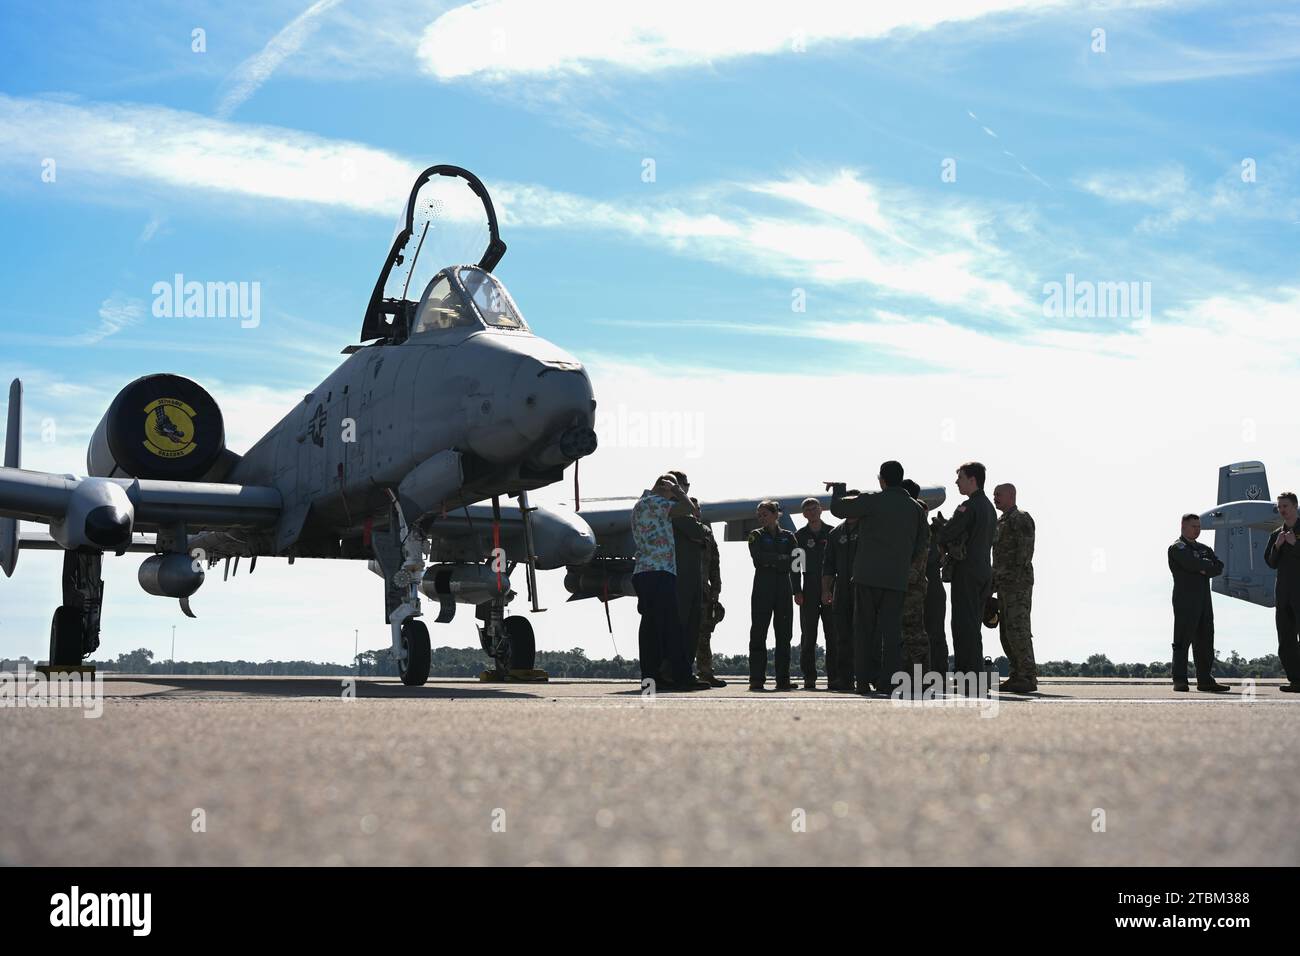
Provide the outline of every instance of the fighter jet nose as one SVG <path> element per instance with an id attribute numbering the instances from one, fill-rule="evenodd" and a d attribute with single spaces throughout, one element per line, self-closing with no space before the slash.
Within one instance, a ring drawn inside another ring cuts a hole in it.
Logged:
<path id="1" fill-rule="evenodd" d="M 531 442 L 557 436 L 557 431 L 575 427 L 589 431 L 593 413 L 593 399 L 591 385 L 582 367 L 577 363 L 532 360 L 523 364 L 515 379 L 515 421 L 522 434 Z M 575 430 L 566 441 L 576 451 L 583 452 L 593 436 Z"/>
<path id="2" fill-rule="evenodd" d="M 85 517 L 85 536 L 88 541 L 106 550 L 116 550 L 123 547 L 130 541 L 132 533 L 132 516 L 111 505 L 101 505 L 90 510 Z"/>

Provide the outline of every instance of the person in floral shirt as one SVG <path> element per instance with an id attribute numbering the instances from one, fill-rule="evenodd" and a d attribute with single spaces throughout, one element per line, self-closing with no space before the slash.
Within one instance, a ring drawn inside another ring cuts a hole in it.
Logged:
<path id="1" fill-rule="evenodd" d="M 645 491 L 632 509 L 631 523 L 636 552 L 636 561 L 632 580 L 638 599 L 638 610 L 641 616 L 639 632 L 639 658 L 642 680 L 659 681 L 661 662 L 666 660 L 672 682 L 665 689 L 693 689 L 694 685 L 686 652 L 686 643 L 678 608 L 676 582 L 676 562 L 672 518 L 679 515 L 699 513 L 672 476 L 666 474 L 659 477 L 652 488 Z"/>

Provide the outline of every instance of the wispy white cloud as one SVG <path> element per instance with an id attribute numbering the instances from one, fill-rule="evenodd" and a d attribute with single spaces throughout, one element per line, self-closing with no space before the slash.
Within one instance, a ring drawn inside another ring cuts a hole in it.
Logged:
<path id="1" fill-rule="evenodd" d="M 956 202 L 937 204 L 898 186 L 885 191 L 855 170 L 746 183 L 716 183 L 679 196 L 657 190 L 653 197 L 603 201 L 530 184 L 491 183 L 491 190 L 505 227 L 606 231 L 678 253 L 704 257 L 726 266 L 802 282 L 872 286 L 886 294 L 918 297 L 945 305 L 1017 311 L 1028 307 L 1020 289 L 1032 287 L 990 236 L 991 212 Z M 154 106 L 84 105 L 0 97 L 0 154 L 13 162 L 58 156 L 66 175 L 128 179 L 281 200 L 309 202 L 391 217 L 401 208 L 419 167 L 395 155 L 366 146 L 273 127 L 241 125 Z M 468 217 L 468 210 L 450 210 L 453 217 Z"/>
<path id="2" fill-rule="evenodd" d="M 56 100 L 15 98 L 0 94 L 0 165 L 27 165 L 49 156 L 59 160 L 60 182 L 127 179 L 185 189 L 202 189 L 268 199 L 300 201 L 395 217 L 419 168 L 381 150 L 353 142 L 333 140 L 278 127 L 239 124 L 158 106 L 130 104 L 85 104 Z"/>
<path id="3" fill-rule="evenodd" d="M 138 323 L 144 318 L 144 306 L 141 300 L 133 298 L 126 298 L 116 294 L 103 301 L 98 311 L 99 323 L 98 327 L 77 337 L 77 341 L 82 344 L 95 344 L 117 333 L 123 329 Z"/>
<path id="4" fill-rule="evenodd" d="M 145 225 L 142 230 L 138 240 L 142 243 L 147 243 L 153 239 L 164 222 L 164 218 L 154 214 Z"/>
<path id="5" fill-rule="evenodd" d="M 1260 15 L 1243 10 L 1218 29 L 1208 32 L 1220 42 L 1197 45 L 1173 39 L 1163 31 L 1134 30 L 1130 47 L 1135 55 L 1121 59 L 1107 75 L 1117 83 L 1166 84 L 1251 76 L 1296 69 L 1300 64 L 1300 15 L 1291 12 Z"/>
<path id="6" fill-rule="evenodd" d="M 298 51 L 319 25 L 319 18 L 326 12 L 339 4 L 342 0 L 317 0 L 313 4 L 296 17 L 273 37 L 261 51 L 240 63 L 227 80 L 228 87 L 216 110 L 216 115 L 221 118 L 227 118 L 256 92 L 284 62 Z"/>
<path id="7" fill-rule="evenodd" d="M 1097 171 L 1077 177 L 1073 183 L 1084 191 L 1114 204 L 1149 207 L 1152 211 L 1137 222 L 1136 231 L 1147 233 L 1164 233 L 1190 222 L 1211 222 L 1225 217 L 1292 222 L 1300 212 L 1300 199 L 1291 183 L 1295 171 L 1300 168 L 1300 149 L 1293 148 L 1270 156 L 1246 159 L 1251 168 L 1250 179 L 1243 178 L 1244 167 L 1236 165 L 1226 169 L 1209 184 L 1198 184 L 1180 163 L 1169 163 L 1154 169 L 1112 170 Z"/>
<path id="8" fill-rule="evenodd" d="M 865 3 L 860 0 L 805 0 L 797 5 L 779 0 L 659 0 L 654 4 L 606 2 L 602 0 L 557 0 L 544 4 L 521 0 L 490 0 L 460 6 L 440 16 L 425 31 L 418 49 L 422 68 L 442 80 L 473 76 L 496 80 L 526 75 L 588 74 L 603 67 L 643 72 L 702 65 L 743 56 L 771 54 L 824 44 L 880 38 L 897 33 L 929 30 L 947 23 L 967 22 L 994 15 L 1062 8 L 1067 0 L 914 0 L 908 3 Z"/>

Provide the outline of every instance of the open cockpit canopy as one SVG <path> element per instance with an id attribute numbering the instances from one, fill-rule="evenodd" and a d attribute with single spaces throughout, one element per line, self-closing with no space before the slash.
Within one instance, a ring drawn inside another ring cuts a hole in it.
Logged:
<path id="1" fill-rule="evenodd" d="M 460 167 L 439 164 L 423 171 L 416 181 L 398 223 L 390 251 L 380 273 L 364 317 L 360 340 L 402 341 L 412 332 L 420 304 L 426 304 L 433 280 L 451 264 L 476 263 L 478 268 L 456 277 L 489 326 L 525 328 L 503 288 L 489 275 L 506 251 L 505 243 L 500 239 L 495 211 L 486 188 L 475 175 Z M 460 317 L 448 313 L 437 320 L 446 322 L 458 322 Z"/>

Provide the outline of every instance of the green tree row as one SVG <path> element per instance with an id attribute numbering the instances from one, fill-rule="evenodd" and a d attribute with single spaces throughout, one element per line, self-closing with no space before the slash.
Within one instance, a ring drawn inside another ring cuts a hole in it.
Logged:
<path id="1" fill-rule="evenodd" d="M 363 676 L 397 676 L 397 666 L 388 648 L 359 653 L 355 667 L 340 663 L 303 661 L 158 661 L 151 650 L 140 648 L 108 661 L 90 661 L 103 672 L 161 675 L 219 676 L 236 675 L 261 676 L 332 676 L 356 674 Z M 555 678 L 636 679 L 639 675 L 638 660 L 619 657 L 591 660 L 580 647 L 567 651 L 538 651 L 536 657 L 537 666 Z M 1083 662 L 1051 661 L 1038 664 L 1040 677 L 1064 677 L 1171 678 L 1171 662 L 1114 663 L 1104 654 L 1093 654 Z M 439 647 L 432 651 L 431 677 L 477 677 L 488 664 L 479 648 Z M 1277 655 L 1271 654 L 1249 660 L 1232 650 L 1226 659 L 1217 656 L 1213 673 L 1222 678 L 1281 678 L 1285 676 Z M 748 655 L 714 655 L 714 672 L 721 676 L 746 677 L 749 670 Z M 23 656 L 16 660 L 0 660 L 0 670 L 14 671 L 20 663 L 29 669 L 36 663 Z M 824 648 L 817 647 L 817 669 L 824 675 Z M 1001 674 L 1006 675 L 1009 667 L 1004 656 L 994 661 Z M 768 664 L 773 663 L 774 650 L 769 649 Z"/>

